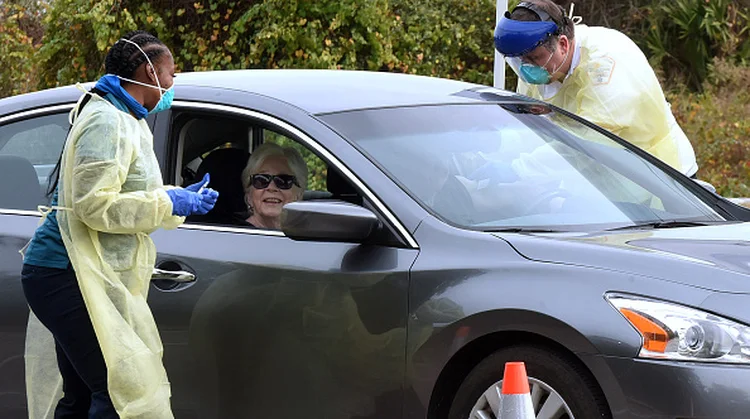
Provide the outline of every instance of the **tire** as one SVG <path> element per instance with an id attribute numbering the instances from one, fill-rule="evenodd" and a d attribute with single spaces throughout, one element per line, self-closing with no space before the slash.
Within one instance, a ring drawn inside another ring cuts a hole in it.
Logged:
<path id="1" fill-rule="evenodd" d="M 475 405 L 487 390 L 502 380 L 506 362 L 521 361 L 525 363 L 528 377 L 533 384 L 549 386 L 560 396 L 567 406 L 570 413 L 554 417 L 556 419 L 592 419 L 596 418 L 611 419 L 611 414 L 603 394 L 595 381 L 582 366 L 568 357 L 541 346 L 527 345 L 515 345 L 498 350 L 484 359 L 472 369 L 458 389 L 451 405 L 448 416 L 449 419 L 468 419 Z M 539 406 L 534 406 L 536 412 L 539 413 Z M 551 392 L 549 397 L 554 397 Z"/>

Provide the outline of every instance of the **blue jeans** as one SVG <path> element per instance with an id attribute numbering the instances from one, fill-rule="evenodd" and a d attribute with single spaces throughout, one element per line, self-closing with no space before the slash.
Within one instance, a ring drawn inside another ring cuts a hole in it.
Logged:
<path id="1" fill-rule="evenodd" d="M 41 322 L 54 335 L 58 366 L 63 379 L 63 398 L 59 401 L 55 411 L 54 419 L 119 419 L 108 394 L 106 366 L 74 272 L 72 268 L 64 269 L 49 268 L 24 264 L 21 277 L 24 293 L 31 309 Z"/>

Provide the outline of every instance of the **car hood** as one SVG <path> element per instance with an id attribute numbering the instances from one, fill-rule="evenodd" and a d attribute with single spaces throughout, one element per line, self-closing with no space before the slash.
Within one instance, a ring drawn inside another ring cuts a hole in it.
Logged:
<path id="1" fill-rule="evenodd" d="M 717 291 L 741 293 L 750 293 L 750 223 L 732 224 L 725 225 L 645 230 L 632 230 L 598 233 L 513 234 L 493 233 L 498 237 L 507 241 L 523 256 L 534 261 L 571 264 L 612 270 L 653 277 Z"/>

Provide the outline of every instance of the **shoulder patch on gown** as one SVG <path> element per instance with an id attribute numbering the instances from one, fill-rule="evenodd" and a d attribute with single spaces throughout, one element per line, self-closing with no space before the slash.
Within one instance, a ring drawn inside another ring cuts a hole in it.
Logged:
<path id="1" fill-rule="evenodd" d="M 587 71 L 592 81 L 592 85 L 607 85 L 611 80 L 616 63 L 614 59 L 607 56 L 605 56 L 589 63 L 587 67 Z"/>

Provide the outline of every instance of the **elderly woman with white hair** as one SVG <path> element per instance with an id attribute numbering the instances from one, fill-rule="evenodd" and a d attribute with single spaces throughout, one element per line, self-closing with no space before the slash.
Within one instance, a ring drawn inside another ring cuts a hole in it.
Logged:
<path id="1" fill-rule="evenodd" d="M 284 147 L 274 143 L 264 143 L 253 151 L 242 174 L 242 180 L 245 193 L 245 201 L 248 207 L 247 217 L 242 220 L 243 225 L 266 229 L 280 229 L 280 217 L 282 208 L 285 204 L 301 200 L 306 187 L 308 170 L 304 160 L 298 151 L 290 147 Z"/>

